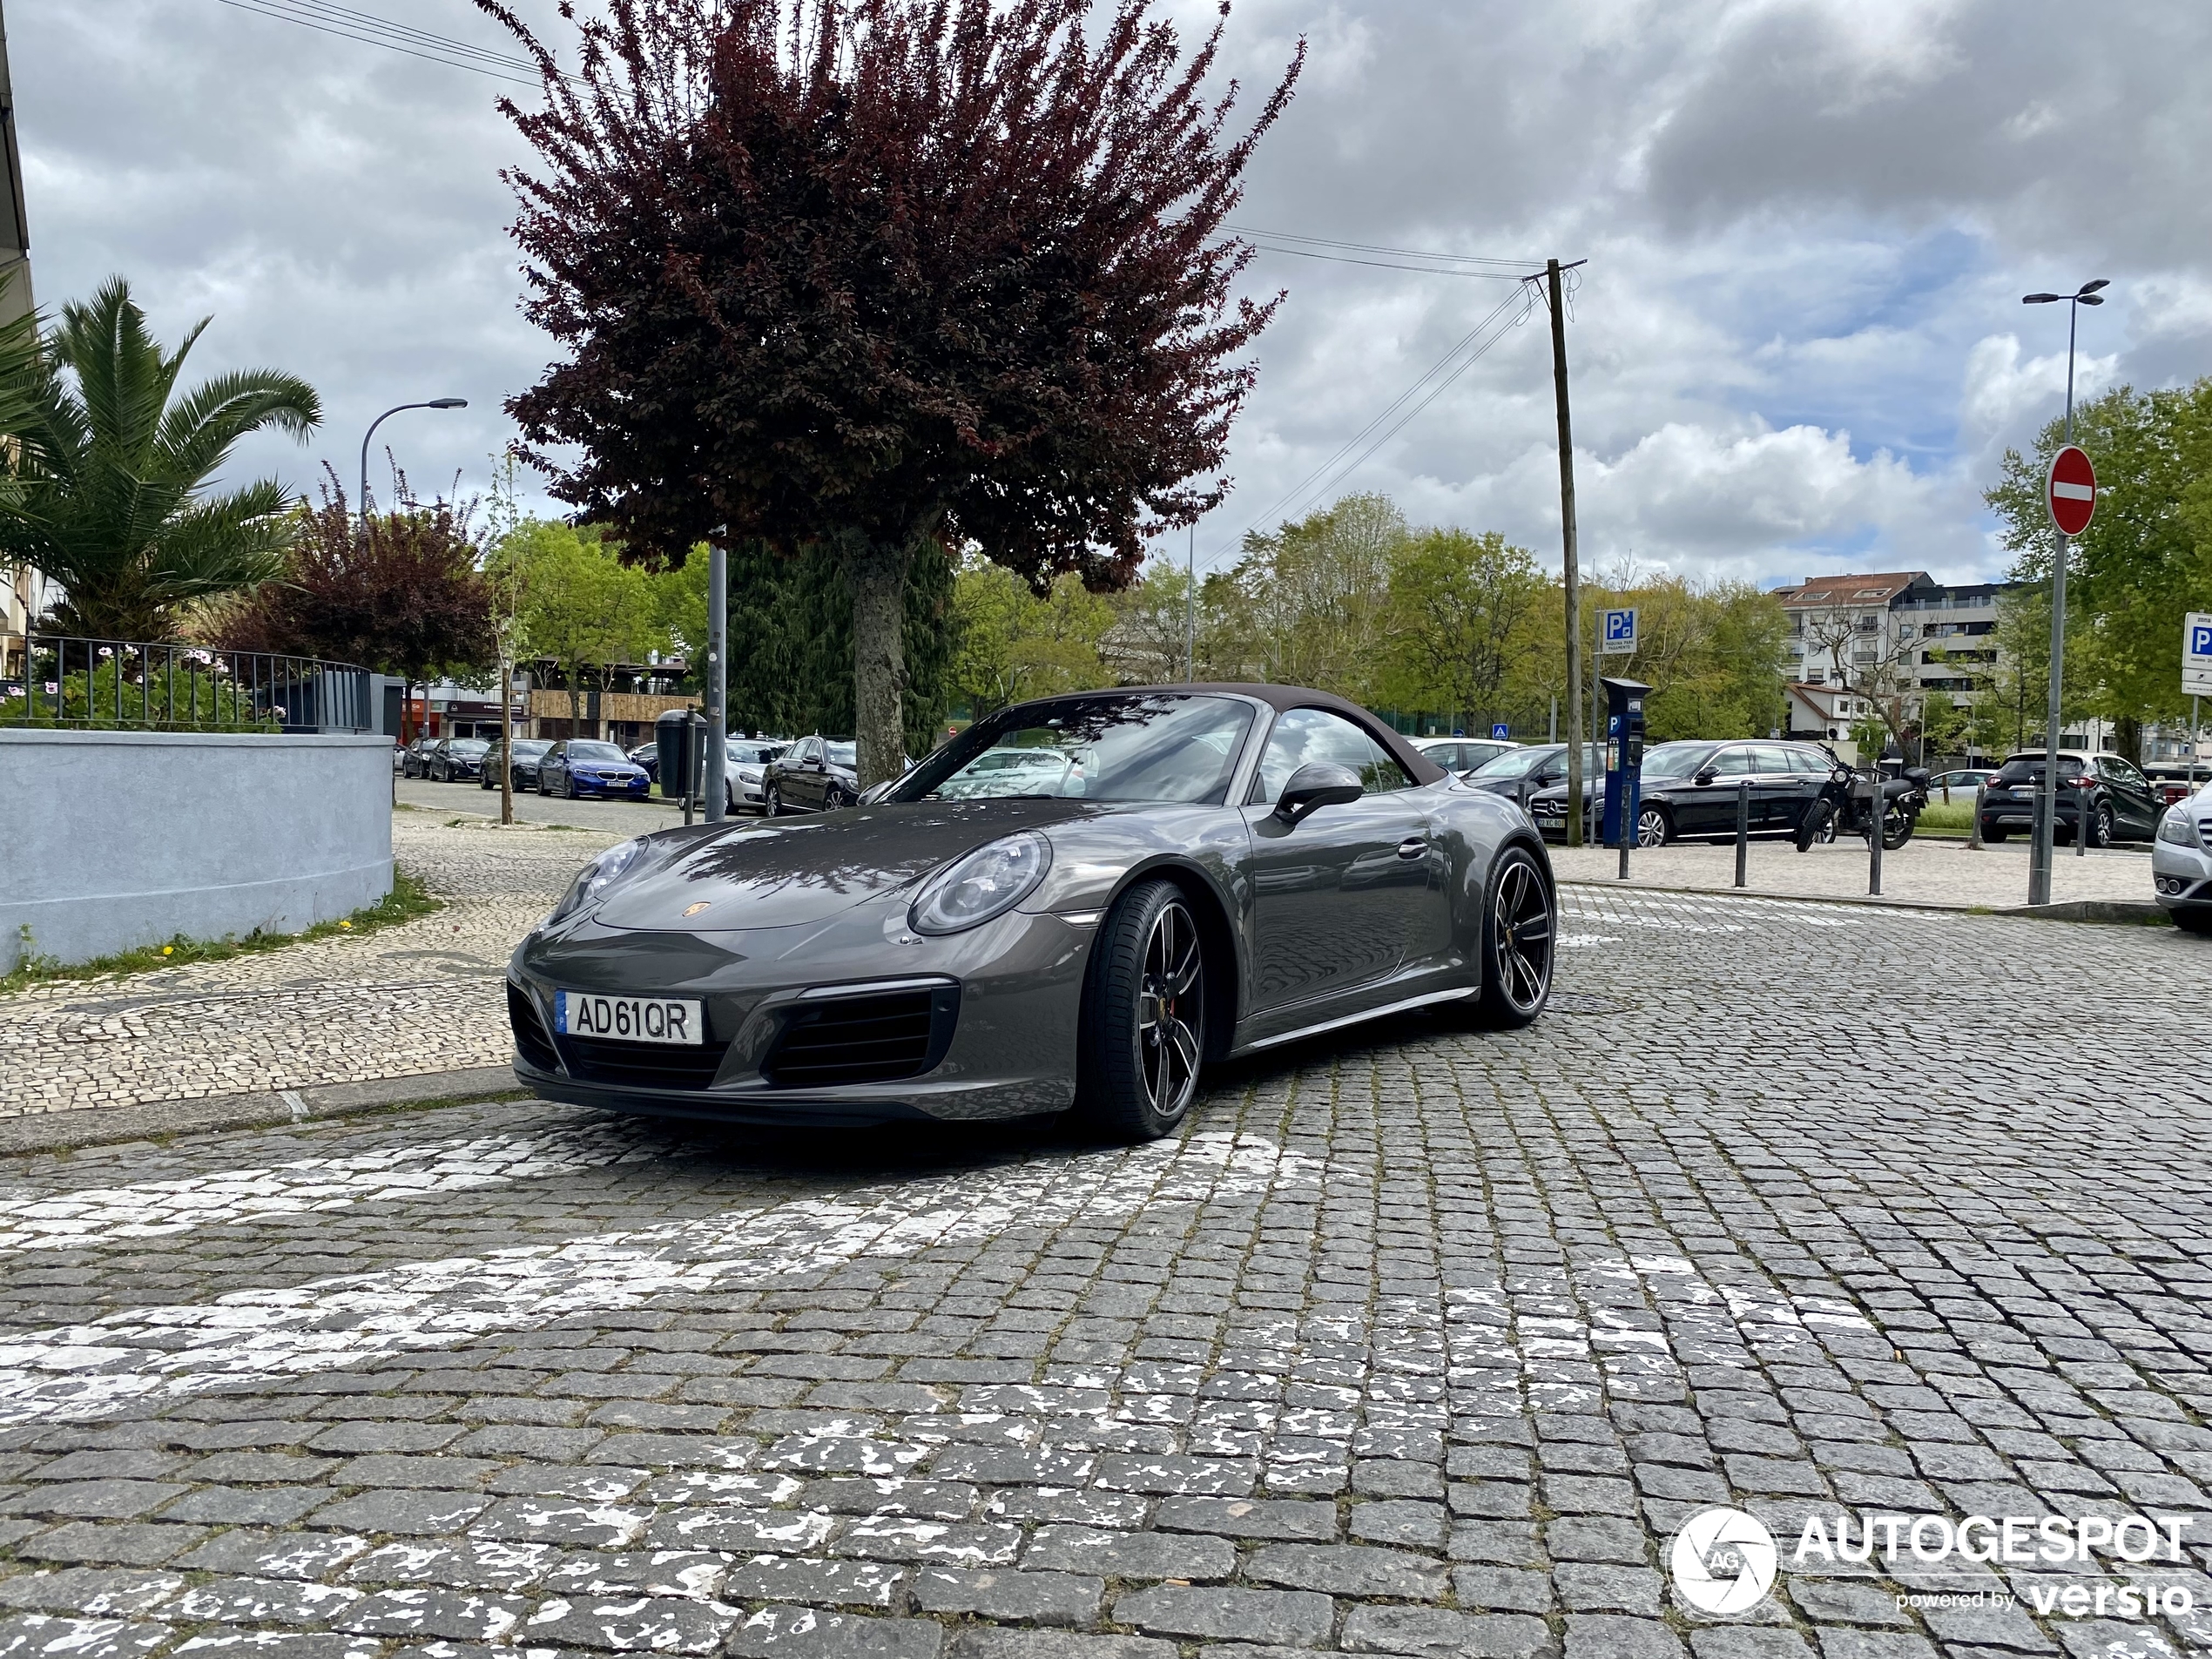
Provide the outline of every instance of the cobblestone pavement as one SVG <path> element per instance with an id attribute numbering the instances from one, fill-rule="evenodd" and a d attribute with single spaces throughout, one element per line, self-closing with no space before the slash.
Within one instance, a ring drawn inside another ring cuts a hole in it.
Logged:
<path id="1" fill-rule="evenodd" d="M 2028 888 L 2028 848 L 2021 842 L 1970 850 L 1964 840 L 1917 836 L 1902 848 L 1884 853 L 1883 898 L 1912 903 L 1999 908 L 2026 905 Z M 1746 870 L 1748 891 L 1830 897 L 1867 895 L 1869 853 L 1864 840 L 1852 839 L 1797 852 L 1791 842 L 1777 840 L 1750 842 Z M 2077 857 L 2071 847 L 2061 846 L 2054 862 L 2052 893 L 2054 902 L 2121 900 L 2148 905 L 2155 902 L 2149 858 L 2143 848 L 2092 849 Z M 1687 842 L 1631 852 L 1632 885 L 1724 892 L 1734 887 L 1735 846 Z M 1617 848 L 1551 848 L 1555 872 L 1565 880 L 1611 882 L 1618 873 Z"/>
<path id="2" fill-rule="evenodd" d="M 394 817 L 395 859 L 448 900 L 445 909 L 422 920 L 358 938 L 335 937 L 265 954 L 100 981 L 55 981 L 0 1001 L 0 1117 L 152 1101 L 191 1100 L 502 1064 L 510 1054 L 500 977 L 515 943 L 548 911 L 585 860 L 620 837 L 604 831 L 450 829 L 442 817 L 403 809 Z"/>
<path id="3" fill-rule="evenodd" d="M 680 805 L 650 798 L 644 800 L 570 799 L 540 796 L 533 792 L 516 792 L 514 813 L 518 822 L 618 831 L 623 835 L 636 835 L 682 822 Z M 403 805 L 445 813 L 499 818 L 500 795 L 473 784 L 448 784 L 423 779 L 401 779 L 397 782 L 396 797 Z"/>
<path id="4" fill-rule="evenodd" d="M 1568 894 L 1559 998 L 1534 1029 L 1502 1035 L 1409 1020 L 1217 1075 L 1181 1138 L 1123 1150 L 1029 1126 L 807 1136 L 685 1130 L 525 1102 L 0 1162 L 0 1656 L 431 1659 L 620 1651 L 813 1659 L 1289 1659 L 1304 1653 L 1720 1658 L 2163 1654 L 2212 1649 L 2212 1591 L 2206 1105 L 2188 1071 L 2212 944 L 2175 933 L 1630 891 Z M 1937 1568 L 1873 1561 L 1788 1560 L 1808 1515 L 1884 1514 L 2120 1516 L 2199 1517 L 2176 1564 Z M 1775 1593 L 1735 1621 L 1694 1617 L 1669 1586 L 1669 1538 L 1692 1513 L 1726 1501 L 1757 1514 L 1785 1543 Z M 2158 1620 L 2120 1616 L 2116 1587 L 2158 1588 Z M 1903 1592 L 1988 1599 L 1901 1608 Z"/>

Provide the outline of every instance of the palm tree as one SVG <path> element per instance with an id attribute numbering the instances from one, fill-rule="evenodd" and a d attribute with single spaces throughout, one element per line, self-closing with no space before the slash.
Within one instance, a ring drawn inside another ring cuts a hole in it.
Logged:
<path id="1" fill-rule="evenodd" d="M 39 336 L 37 352 L 0 350 L 0 420 L 16 451 L 14 475 L 0 493 L 0 564 L 29 565 L 63 590 L 50 619 L 64 633 L 118 640 L 161 640 L 173 631 L 180 608 L 198 600 L 249 589 L 280 576 L 296 531 L 293 496 L 272 477 L 216 496 L 207 487 L 241 438 L 268 426 L 303 440 L 321 420 L 318 396 L 303 380 L 272 369 L 243 370 L 215 377 L 172 402 L 185 357 L 209 320 L 202 320 L 173 354 L 165 354 L 120 277 L 107 282 L 90 302 L 64 305 L 59 325 Z"/>

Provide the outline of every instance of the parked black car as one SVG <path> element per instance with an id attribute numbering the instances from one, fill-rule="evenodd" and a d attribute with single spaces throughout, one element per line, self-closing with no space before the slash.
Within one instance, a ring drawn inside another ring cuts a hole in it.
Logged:
<path id="1" fill-rule="evenodd" d="M 643 769 L 634 765 L 616 744 L 595 739 L 566 739 L 555 743 L 539 760 L 537 789 L 540 795 L 616 797 L 644 799 L 651 784 Z"/>
<path id="2" fill-rule="evenodd" d="M 639 745 L 627 751 L 627 757 L 631 762 L 644 770 L 650 780 L 658 784 L 658 745 L 657 738 Z"/>
<path id="3" fill-rule="evenodd" d="M 1683 839 L 1734 840 L 1738 784 L 1748 779 L 1750 787 L 1750 833 L 1756 837 L 1794 836 L 1797 825 L 1839 762 L 1824 749 L 1810 745 L 1777 741 L 1716 742 L 1696 740 L 1663 743 L 1647 749 L 1642 771 L 1636 844 L 1649 847 Z M 1528 806 L 1532 819 L 1547 839 L 1565 840 L 1565 789 L 1563 782 L 1534 794 Z M 1602 803 L 1605 788 L 1601 772 L 1588 789 L 1592 799 Z"/>
<path id="4" fill-rule="evenodd" d="M 772 817 L 786 813 L 835 810 L 856 803 L 861 792 L 857 779 L 857 745 L 850 738 L 828 738 L 817 735 L 800 739 L 779 758 L 765 764 L 762 781 L 765 814 Z"/>
<path id="5" fill-rule="evenodd" d="M 2126 758 L 2111 752 L 2061 752 L 2054 835 L 2060 842 L 2072 843 L 2076 832 L 2080 790 L 2089 791 L 2089 846 L 2104 846 L 2116 840 L 2150 842 L 2166 807 L 2159 790 Z M 2039 751 L 2013 753 L 1995 772 L 1984 797 L 1981 827 L 1984 840 L 2000 843 L 2014 833 L 2032 834 L 2038 796 L 2043 786 L 2047 753 Z"/>
<path id="6" fill-rule="evenodd" d="M 498 787 L 501 767 L 506 768 L 516 790 L 535 791 L 537 780 L 537 762 L 552 746 L 550 739 L 519 738 L 514 741 L 510 756 L 508 745 L 495 740 L 484 760 L 482 770 L 482 787 L 488 790 Z"/>
<path id="7" fill-rule="evenodd" d="M 462 782 L 480 779 L 485 772 L 485 757 L 491 745 L 488 740 L 471 738 L 453 738 L 441 740 L 430 752 L 426 774 L 433 780 L 445 782 Z"/>
<path id="8" fill-rule="evenodd" d="M 1465 779 L 1470 786 L 1518 799 L 1525 784 L 1530 794 L 1556 785 L 1563 786 L 1566 779 L 1568 745 L 1562 742 L 1509 749 L 1482 765 Z M 1586 782 L 1602 776 L 1602 745 L 1585 743 L 1583 769 Z"/>
<path id="9" fill-rule="evenodd" d="M 407 745 L 401 765 L 402 774 L 408 778 L 427 778 L 432 752 L 442 739 L 426 734 L 415 738 Z"/>

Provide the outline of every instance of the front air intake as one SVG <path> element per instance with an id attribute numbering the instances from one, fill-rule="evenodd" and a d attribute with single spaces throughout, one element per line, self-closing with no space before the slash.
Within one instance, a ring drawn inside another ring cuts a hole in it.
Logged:
<path id="1" fill-rule="evenodd" d="M 943 985 L 826 997 L 800 1003 L 788 1017 L 761 1068 L 764 1077 L 776 1087 L 813 1088 L 891 1082 L 921 1075 L 941 1062 L 958 1018 L 958 986 Z"/>
<path id="2" fill-rule="evenodd" d="M 543 1022 L 529 995 L 511 981 L 506 982 L 508 1011 L 516 1047 L 520 1057 L 531 1067 L 545 1072 L 557 1072 L 560 1063 Z"/>

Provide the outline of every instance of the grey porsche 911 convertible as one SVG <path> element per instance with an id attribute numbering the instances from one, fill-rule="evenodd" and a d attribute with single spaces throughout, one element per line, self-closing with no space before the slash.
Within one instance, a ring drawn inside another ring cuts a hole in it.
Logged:
<path id="1" fill-rule="evenodd" d="M 670 827 L 600 854 L 512 957 L 507 987 L 519 1080 L 545 1098 L 636 1111 L 750 1123 L 860 1124 L 897 1118 L 981 1119 L 1080 1109 L 1103 1130 L 1135 1138 L 1168 1134 L 1189 1111 L 1203 1066 L 1388 1013 L 1462 1000 L 1488 1025 L 1524 1026 L 1544 1009 L 1552 979 L 1555 890 L 1544 845 L 1509 799 L 1463 785 L 1353 704 L 1280 685 L 1193 685 L 1075 693 L 1014 706 L 980 722 L 857 806 L 812 817 Z"/>

